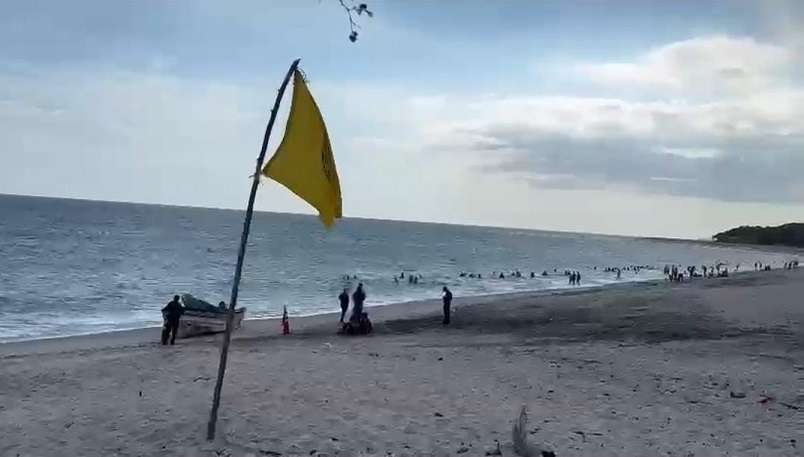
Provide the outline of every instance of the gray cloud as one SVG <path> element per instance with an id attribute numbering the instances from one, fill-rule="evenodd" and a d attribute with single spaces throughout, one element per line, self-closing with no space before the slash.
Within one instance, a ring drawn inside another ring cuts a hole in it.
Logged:
<path id="1" fill-rule="evenodd" d="M 674 143 L 675 150 L 649 140 L 624 137 L 614 134 L 604 139 L 584 139 L 500 126 L 487 128 L 477 133 L 486 139 L 474 146 L 477 151 L 486 152 L 489 163 L 484 170 L 524 175 L 531 185 L 542 188 L 563 189 L 599 189 L 619 187 L 664 194 L 703 197 L 726 201 L 763 202 L 804 202 L 801 174 L 804 170 L 804 138 L 800 136 L 734 140 L 694 144 Z M 707 156 L 694 156 L 701 149 L 715 152 Z"/>
<path id="2" fill-rule="evenodd" d="M 579 65 L 590 84 L 604 84 L 618 89 L 619 97 L 603 98 L 563 96 L 513 97 L 481 100 L 472 120 L 454 122 L 446 141 L 453 141 L 456 150 L 479 152 L 484 160 L 483 170 L 521 175 L 534 187 L 553 189 L 615 189 L 671 195 L 700 197 L 731 202 L 804 203 L 804 87 L 793 71 L 801 65 L 801 58 L 787 47 L 744 38 L 717 36 L 696 38 L 655 48 L 632 62 Z M 649 99 L 634 98 L 634 85 L 653 89 Z"/>

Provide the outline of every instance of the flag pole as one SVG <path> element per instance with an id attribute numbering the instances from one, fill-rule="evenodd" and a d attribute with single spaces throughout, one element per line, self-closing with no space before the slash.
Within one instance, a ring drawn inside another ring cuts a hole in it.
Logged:
<path id="1" fill-rule="evenodd" d="M 237 301 L 239 285 L 253 211 L 253 207 L 268 143 L 283 95 L 290 79 L 297 68 L 300 59 L 296 59 L 292 63 L 278 91 L 265 132 L 260 152 L 257 160 L 247 207 L 238 255 L 229 305 L 226 320 L 226 325 L 221 348 L 216 384 L 214 390 L 212 407 L 210 413 L 207 431 L 207 439 L 211 441 L 215 436 L 216 425 L 223 381 L 226 369 L 228 354 L 228 350 L 231 338 L 231 329 Z"/>

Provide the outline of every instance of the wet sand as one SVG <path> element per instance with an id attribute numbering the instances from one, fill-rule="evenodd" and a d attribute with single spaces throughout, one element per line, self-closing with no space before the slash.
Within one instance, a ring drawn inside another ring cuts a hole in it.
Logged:
<path id="1" fill-rule="evenodd" d="M 376 331 L 371 337 L 336 337 L 333 314 L 293 320 L 294 335 L 282 338 L 277 321 L 249 321 L 233 341 L 220 416 L 218 440 L 209 444 L 204 438 L 219 352 L 219 336 L 180 340 L 174 348 L 157 345 L 159 329 L 152 329 L 0 345 L 0 456 L 134 456 L 395 455 L 484 455 L 500 442 L 503 455 L 511 455 L 511 427 L 522 405 L 528 406 L 528 439 L 554 449 L 557 455 L 622 456 L 662 455 L 685 456 L 801 456 L 804 448 L 804 270 L 751 273 L 683 284 L 656 282 L 553 294 L 537 293 L 455 299 L 452 327 L 441 328 L 438 300 L 371 309 Z"/>

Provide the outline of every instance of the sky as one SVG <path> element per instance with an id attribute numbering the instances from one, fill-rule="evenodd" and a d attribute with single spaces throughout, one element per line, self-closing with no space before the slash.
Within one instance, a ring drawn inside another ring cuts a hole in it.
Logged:
<path id="1" fill-rule="evenodd" d="M 767 225 L 804 220 L 804 1 L 677 1 L 367 1 L 375 17 L 358 17 L 360 38 L 351 44 L 347 17 L 337 0 L 252 1 L 152 0 L 129 1 L 79 0 L 67 1 L 0 2 L 0 193 L 244 209 L 269 110 L 286 69 L 297 56 L 327 124 L 340 177 L 345 216 L 633 235 L 702 238 L 736 225 Z M 256 209 L 313 214 L 314 210 L 276 183 L 266 180 L 261 184 Z M 268 152 L 280 141 L 289 100 L 285 101 Z"/>

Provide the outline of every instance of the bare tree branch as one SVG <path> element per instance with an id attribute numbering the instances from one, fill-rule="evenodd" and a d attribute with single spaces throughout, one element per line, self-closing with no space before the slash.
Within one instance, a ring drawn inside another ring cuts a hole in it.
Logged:
<path id="1" fill-rule="evenodd" d="M 352 42 L 356 42 L 359 34 L 357 30 L 360 28 L 359 24 L 355 21 L 354 14 L 361 16 L 365 13 L 369 17 L 373 17 L 373 12 L 369 10 L 366 3 L 361 3 L 357 5 L 350 3 L 348 6 L 345 0 L 338 0 L 340 4 L 346 13 L 348 18 L 350 29 L 349 40 Z"/>

